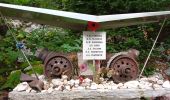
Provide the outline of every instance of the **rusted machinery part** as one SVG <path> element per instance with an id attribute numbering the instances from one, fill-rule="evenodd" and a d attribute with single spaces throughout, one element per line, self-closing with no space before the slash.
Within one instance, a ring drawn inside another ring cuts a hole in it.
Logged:
<path id="1" fill-rule="evenodd" d="M 40 80 L 33 80 L 33 81 L 28 83 L 31 88 L 35 90 L 40 91 L 44 89 L 44 83 Z"/>
<path id="2" fill-rule="evenodd" d="M 48 49 L 38 49 L 35 54 L 36 57 L 40 59 L 44 62 L 49 53 Z"/>
<path id="3" fill-rule="evenodd" d="M 61 77 L 61 75 L 66 75 L 70 78 L 72 76 L 73 70 L 73 66 L 70 60 L 65 56 L 64 55 L 53 52 L 50 52 L 45 59 L 44 63 L 45 67 L 44 65 L 44 70 L 45 72 L 44 73 L 46 77 L 50 78 Z"/>
<path id="4" fill-rule="evenodd" d="M 25 82 L 30 82 L 34 80 L 38 80 L 34 77 L 32 77 L 26 74 L 22 73 L 21 72 L 20 81 Z"/>
<path id="5" fill-rule="evenodd" d="M 108 66 L 109 66 L 110 69 L 114 71 L 112 75 L 112 79 L 117 83 L 121 82 L 125 82 L 131 80 L 136 79 L 138 75 L 139 71 L 138 63 L 137 63 L 135 59 L 130 56 L 126 55 L 118 55 L 113 58 L 112 56 L 112 58 Z"/>
<path id="6" fill-rule="evenodd" d="M 29 86 L 33 89 L 39 91 L 43 90 L 44 84 L 42 81 L 37 79 L 37 78 L 29 76 L 29 75 L 22 73 L 20 79 L 22 82 L 28 82 Z"/>

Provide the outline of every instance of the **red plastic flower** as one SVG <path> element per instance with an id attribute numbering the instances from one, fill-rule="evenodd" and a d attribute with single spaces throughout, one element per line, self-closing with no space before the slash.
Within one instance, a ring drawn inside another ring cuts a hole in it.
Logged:
<path id="1" fill-rule="evenodd" d="M 81 84 L 82 84 L 84 79 L 81 75 L 79 78 L 80 85 Z"/>
<path id="2" fill-rule="evenodd" d="M 99 23 L 90 21 L 88 21 L 88 30 L 95 31 L 99 28 Z"/>
<path id="3" fill-rule="evenodd" d="M 85 64 L 81 64 L 80 67 L 80 71 L 83 72 L 87 70 L 87 65 Z"/>

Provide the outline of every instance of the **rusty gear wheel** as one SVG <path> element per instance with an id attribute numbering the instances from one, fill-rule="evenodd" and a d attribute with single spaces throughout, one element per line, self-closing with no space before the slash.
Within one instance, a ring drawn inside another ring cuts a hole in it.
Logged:
<path id="1" fill-rule="evenodd" d="M 109 66 L 109 68 L 111 68 L 114 72 L 114 74 L 112 74 L 112 78 L 116 83 L 129 81 L 130 80 L 136 79 L 138 75 L 139 70 L 138 68 L 138 64 L 132 57 L 124 55 L 119 55 L 113 59 L 112 60 Z"/>
<path id="2" fill-rule="evenodd" d="M 46 77 L 50 78 L 61 77 L 61 75 L 66 75 L 70 78 L 72 76 L 72 72 L 73 68 L 72 64 L 68 58 L 63 55 L 52 52 L 51 53 L 50 52 L 46 58 L 45 63 L 44 61 L 45 66 L 44 71 L 45 71 L 44 73 Z"/>

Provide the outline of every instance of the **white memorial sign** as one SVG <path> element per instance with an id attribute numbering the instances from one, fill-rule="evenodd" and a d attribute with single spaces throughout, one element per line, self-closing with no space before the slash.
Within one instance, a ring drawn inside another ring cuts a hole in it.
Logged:
<path id="1" fill-rule="evenodd" d="M 106 32 L 96 32 L 88 31 L 84 31 L 83 34 L 83 59 L 86 60 L 105 60 L 106 58 Z"/>

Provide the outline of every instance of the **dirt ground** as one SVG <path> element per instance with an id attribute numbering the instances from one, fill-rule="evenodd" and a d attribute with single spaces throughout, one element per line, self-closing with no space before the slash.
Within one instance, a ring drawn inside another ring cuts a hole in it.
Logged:
<path id="1" fill-rule="evenodd" d="M 8 91 L 0 91 L 0 100 L 8 100 Z"/>

